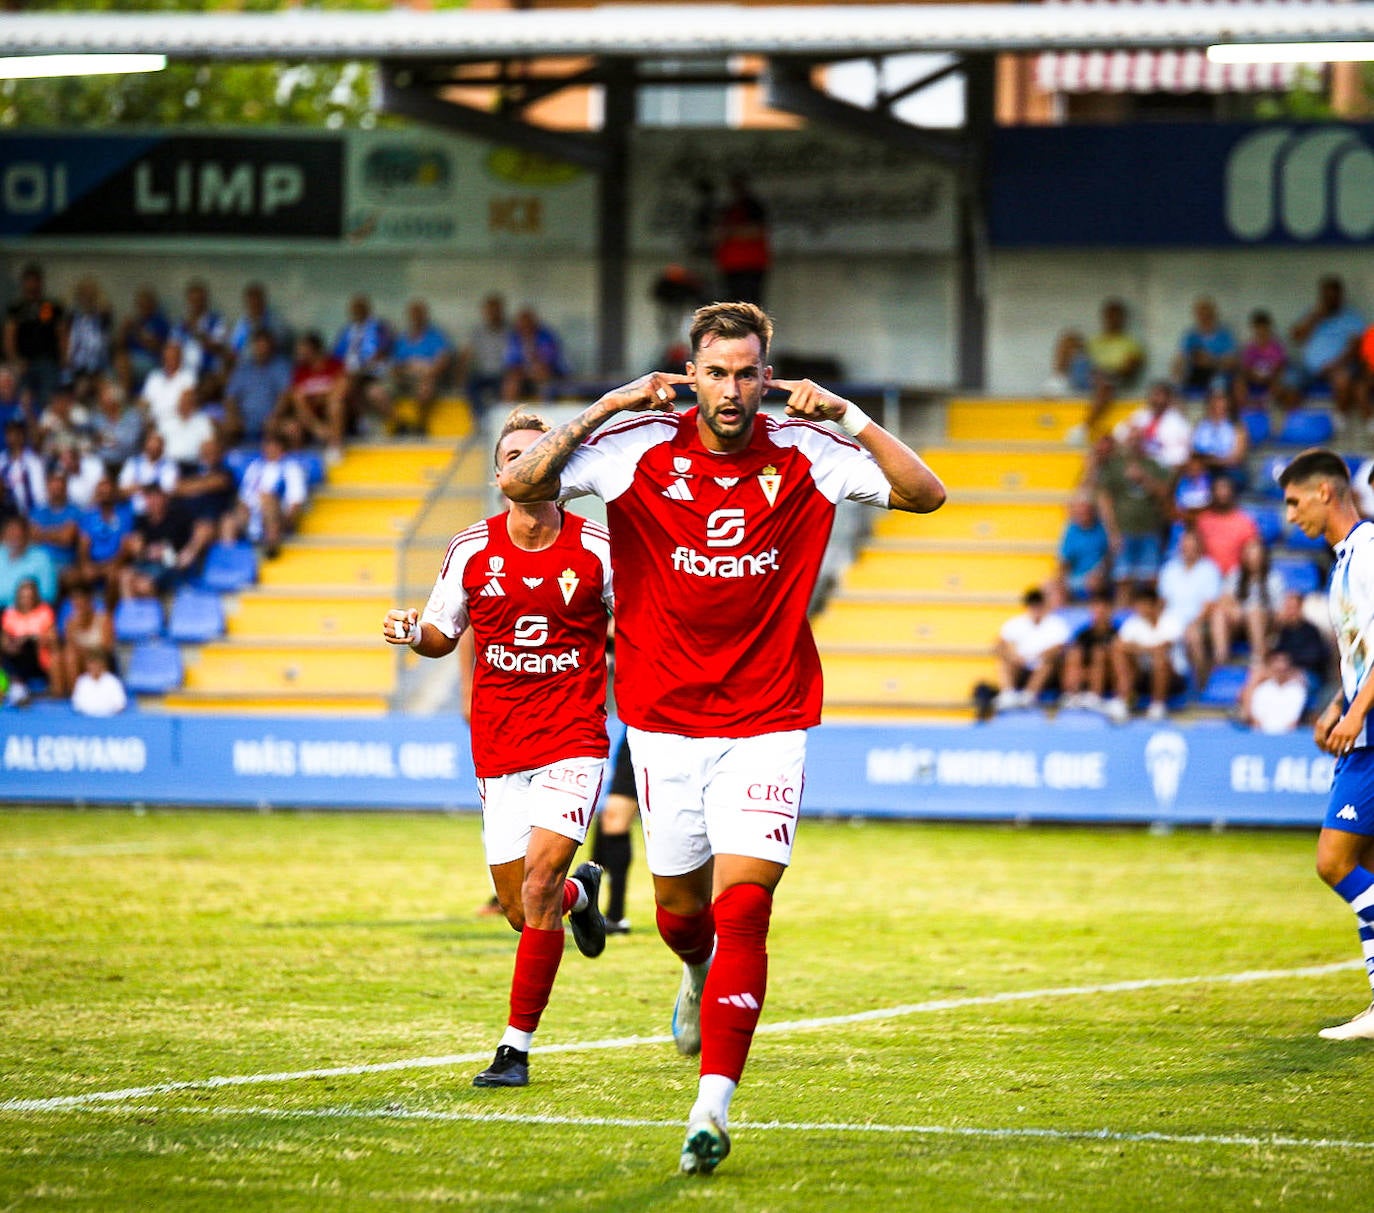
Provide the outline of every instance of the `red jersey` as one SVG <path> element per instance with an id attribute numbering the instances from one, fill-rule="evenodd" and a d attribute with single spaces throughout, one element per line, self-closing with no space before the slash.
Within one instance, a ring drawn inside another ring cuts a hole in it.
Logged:
<path id="1" fill-rule="evenodd" d="M 874 460 L 859 445 L 825 425 L 757 416 L 749 446 L 736 453 L 713 453 L 700 442 L 695 409 L 679 414 L 636 414 L 619 419 L 583 442 L 564 468 L 561 491 L 569 496 L 592 492 L 606 500 L 616 578 L 617 708 L 624 721 L 638 729 L 695 737 L 742 737 L 809 727 L 819 724 L 822 692 L 820 663 L 806 615 L 839 500 L 847 498 L 887 507 L 891 488 Z"/>
<path id="2" fill-rule="evenodd" d="M 453 639 L 471 626 L 477 652 L 472 687 L 471 732 L 474 764 L 477 776 L 490 779 L 567 758 L 607 756 L 605 632 L 613 594 L 608 532 L 600 524 L 565 512 L 559 536 L 551 546 L 535 552 L 520 548 L 510 539 L 505 513 L 471 526 L 452 540 L 422 618 Z"/>
<path id="3" fill-rule="evenodd" d="M 319 365 L 305 363 L 296 365 L 292 373 L 292 388 L 306 397 L 326 395 L 334 386 L 344 371 L 343 362 L 329 354 Z"/>

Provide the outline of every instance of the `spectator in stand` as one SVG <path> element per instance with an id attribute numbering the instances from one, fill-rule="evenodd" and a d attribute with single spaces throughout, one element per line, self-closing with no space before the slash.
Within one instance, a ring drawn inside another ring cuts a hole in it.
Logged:
<path id="1" fill-rule="evenodd" d="M 479 423 L 492 402 L 498 398 L 503 388 L 506 356 L 510 338 L 510 331 L 505 319 L 505 305 L 501 296 L 492 294 L 483 301 L 481 321 L 471 329 L 460 356 L 457 376 L 465 391 L 475 418 Z"/>
<path id="2" fill-rule="evenodd" d="M 1303 596 L 1296 591 L 1286 590 L 1279 604 L 1269 645 L 1269 652 L 1282 652 L 1288 655 L 1295 666 L 1302 671 L 1307 680 L 1310 694 L 1316 695 L 1331 673 L 1331 649 L 1323 633 L 1305 616 Z"/>
<path id="3" fill-rule="evenodd" d="M 1175 522 L 1175 532 L 1180 533 L 1178 527 L 1194 527 L 1198 514 L 1211 502 L 1212 482 L 1202 457 L 1194 451 L 1179 470 L 1173 493 Z"/>
<path id="4" fill-rule="evenodd" d="M 1110 591 L 1103 589 L 1092 593 L 1089 602 L 1090 619 L 1078 629 L 1065 649 L 1062 675 L 1063 707 L 1096 710 L 1102 706 L 1112 684 L 1112 648 L 1118 633 L 1113 611 L 1113 598 Z"/>
<path id="5" fill-rule="evenodd" d="M 116 644 L 112 618 L 109 612 L 99 605 L 89 588 L 77 585 L 69 593 L 69 610 L 62 632 L 54 664 L 54 682 L 68 694 L 82 670 L 82 652 L 94 648 L 113 654 Z"/>
<path id="6" fill-rule="evenodd" d="M 127 690 L 111 668 L 109 651 L 101 649 L 89 649 L 83 655 L 83 667 L 72 690 L 71 703 L 74 710 L 80 714 L 93 717 L 110 717 L 124 711 L 128 704 Z"/>
<path id="7" fill-rule="evenodd" d="M 1358 391 L 1358 346 L 1366 326 L 1363 316 L 1346 302 L 1343 280 L 1337 275 L 1328 275 L 1319 280 L 1317 305 L 1292 327 L 1291 336 L 1294 345 L 1301 348 L 1300 356 L 1288 372 L 1282 402 L 1289 407 L 1300 405 L 1307 394 L 1318 388 L 1329 388 L 1337 413 L 1349 418 L 1362 403 Z"/>
<path id="8" fill-rule="evenodd" d="M 90 451 L 76 444 L 66 442 L 55 450 L 50 461 L 51 467 L 62 472 L 66 476 L 67 494 L 71 502 L 83 510 L 89 509 L 94 501 L 96 486 L 101 478 L 109 473 L 102 461 Z"/>
<path id="9" fill-rule="evenodd" d="M 1166 718 L 1168 699 L 1186 691 L 1187 666 L 1182 653 L 1183 628 L 1179 621 L 1165 611 L 1157 590 L 1148 585 L 1139 585 L 1133 591 L 1133 613 L 1121 624 L 1112 652 L 1115 695 L 1107 704 L 1107 714 L 1115 723 L 1123 723 L 1129 718 L 1131 701 L 1137 696 L 1147 697 L 1146 718 L 1154 722 Z"/>
<path id="10" fill-rule="evenodd" d="M 1095 434 L 1111 403 L 1121 392 L 1131 390 L 1138 382 L 1145 364 L 1145 352 L 1139 341 L 1126 331 L 1127 315 L 1125 304 L 1117 299 L 1109 299 L 1102 306 L 1102 331 L 1088 342 L 1088 353 L 1093 369 L 1093 397 L 1087 425 L 1090 433 Z"/>
<path id="11" fill-rule="evenodd" d="M 1210 673 L 1206 636 L 1211 613 L 1222 594 L 1223 585 L 1221 573 L 1215 564 L 1203 554 L 1201 543 L 1195 531 L 1187 529 L 1180 538 L 1177 554 L 1165 562 L 1160 572 L 1158 588 L 1165 612 L 1172 616 L 1183 629 L 1185 650 L 1199 687 L 1203 686 Z"/>
<path id="12" fill-rule="evenodd" d="M 1125 606 L 1130 600 L 1131 584 L 1153 584 L 1158 575 L 1162 559 L 1162 538 L 1170 512 L 1170 476 L 1169 471 L 1143 453 L 1141 435 L 1133 430 L 1122 444 L 1111 443 L 1096 473 L 1097 502 L 1100 515 L 1109 535 L 1114 556 L 1113 579 L 1117 585 L 1119 605 Z"/>
<path id="13" fill-rule="evenodd" d="M 106 476 L 97 483 L 93 505 L 83 516 L 78 541 L 78 557 L 73 576 L 76 583 L 95 589 L 103 587 L 108 603 L 113 604 L 118 598 L 120 574 L 130 554 L 128 541 L 133 529 L 133 512 L 119 500 L 113 480 Z"/>
<path id="14" fill-rule="evenodd" d="M 160 423 L 159 428 L 164 438 L 167 457 L 177 464 L 179 471 L 184 472 L 199 463 L 201 450 L 205 442 L 217 434 L 216 426 L 200 402 L 198 390 L 192 386 L 184 389 L 179 400 L 176 413 Z"/>
<path id="15" fill-rule="evenodd" d="M 387 390 L 390 374 L 393 334 L 389 326 L 373 313 L 370 301 L 366 295 L 356 294 L 349 303 L 349 322 L 339 331 L 332 353 L 342 363 L 347 377 L 346 402 L 348 423 L 351 427 L 370 415 L 382 422 L 389 420 L 390 400 Z"/>
<path id="16" fill-rule="evenodd" d="M 57 643 L 56 620 L 52 606 L 40 598 L 36 581 L 30 577 L 22 580 L 16 588 L 13 602 L 0 613 L 0 666 L 10 680 L 10 703 L 23 702 L 38 688 L 35 684 L 50 683 Z"/>
<path id="17" fill-rule="evenodd" d="M 1236 486 L 1227 477 L 1220 477 L 1213 483 L 1211 504 L 1199 513 L 1195 524 L 1206 555 L 1210 557 L 1225 576 L 1239 565 L 1242 551 L 1247 543 L 1259 537 L 1258 528 L 1253 518 L 1238 506 Z"/>
<path id="18" fill-rule="evenodd" d="M 723 300 L 747 302 L 763 306 L 767 275 L 771 267 L 771 251 L 769 239 L 767 211 L 760 199 L 753 193 L 745 174 L 735 173 L 730 176 L 728 184 L 729 196 L 716 219 L 714 254 L 715 266 L 720 276 Z"/>
<path id="19" fill-rule="evenodd" d="M 298 340 L 295 366 L 293 371 L 290 398 L 292 415 L 309 438 L 324 445 L 326 462 L 332 464 L 341 459 L 346 422 L 346 403 L 348 380 L 342 361 L 325 351 L 322 338 L 312 331 Z"/>
<path id="20" fill-rule="evenodd" d="M 193 523 L 202 520 L 209 523 L 214 533 L 218 533 L 222 518 L 234 507 L 237 491 L 237 482 L 225 459 L 223 446 L 217 437 L 210 437 L 202 446 L 199 461 L 195 467 L 183 470 L 172 493 L 175 510 L 180 512 Z"/>
<path id="21" fill-rule="evenodd" d="M 1056 599 L 1061 602 L 1081 601 L 1109 588 L 1111 543 L 1107 530 L 1100 518 L 1091 494 L 1079 491 L 1072 499 L 1069 508 L 1069 518 L 1060 541 Z"/>
<path id="22" fill-rule="evenodd" d="M 31 542 L 30 522 L 24 515 L 10 515 L 0 528 L 0 608 L 9 606 L 14 600 L 19 584 L 26 579 L 34 579 L 41 600 L 50 603 L 57 602 L 58 586 L 57 573 L 50 554 L 43 548 Z"/>
<path id="23" fill-rule="evenodd" d="M 265 331 L 270 335 L 274 350 L 284 351 L 290 348 L 290 331 L 269 303 L 265 287 L 259 282 L 250 282 L 243 290 L 243 313 L 236 321 L 231 330 L 228 343 L 232 360 L 236 362 L 243 356 L 257 331 Z"/>
<path id="24" fill-rule="evenodd" d="M 59 590 L 69 589 L 73 581 L 73 572 L 77 560 L 80 525 L 84 510 L 69 498 L 67 472 L 56 466 L 48 474 L 46 482 L 46 503 L 34 509 L 30 517 L 30 540 L 47 551 L 57 572 Z"/>
<path id="25" fill-rule="evenodd" d="M 1216 664 L 1224 664 L 1229 658 L 1236 638 L 1243 634 L 1249 644 L 1251 665 L 1262 663 L 1268 649 L 1270 633 L 1285 592 L 1282 576 L 1271 568 L 1268 547 L 1257 537 L 1246 542 L 1242 550 L 1239 564 L 1226 575 L 1221 598 L 1211 616 L 1211 646 Z"/>
<path id="26" fill-rule="evenodd" d="M 179 481 L 178 465 L 166 455 L 164 438 L 156 428 L 150 428 L 145 434 L 142 450 L 125 463 L 119 474 L 117 486 L 120 499 L 129 504 L 135 514 L 141 514 L 146 506 L 143 492 L 150 484 L 157 483 L 170 495 Z"/>
<path id="27" fill-rule="evenodd" d="M 423 301 L 415 300 L 407 307 L 407 326 L 397 337 L 393 346 L 392 395 L 413 398 L 417 411 L 416 421 L 398 422 L 398 434 L 412 430 L 421 435 L 427 431 L 429 414 L 441 386 L 448 381 L 454 363 L 454 347 L 449 337 L 431 321 L 428 307 Z"/>
<path id="28" fill-rule="evenodd" d="M 1215 386 L 1208 391 L 1205 414 L 1192 429 L 1191 448 L 1193 453 L 1201 456 L 1211 478 L 1225 476 L 1238 488 L 1243 488 L 1247 481 L 1246 462 L 1249 451 L 1249 435 L 1245 427 L 1237 422 L 1232 397 L 1226 389 Z"/>
<path id="29" fill-rule="evenodd" d="M 1238 344 L 1230 329 L 1220 323 L 1216 303 L 1206 296 L 1196 299 L 1193 308 L 1194 324 L 1183 335 L 1172 369 L 1173 380 L 1185 394 L 1200 395 L 1218 387 L 1228 391 L 1238 366 Z"/>
<path id="30" fill-rule="evenodd" d="M 1284 372 L 1288 362 L 1287 353 L 1282 342 L 1275 331 L 1270 313 L 1261 309 L 1252 312 L 1249 318 L 1251 336 L 1241 352 L 1240 371 L 1237 382 L 1236 399 L 1241 408 L 1265 408 L 1274 401 L 1276 393 L 1282 385 Z"/>
<path id="31" fill-rule="evenodd" d="M 9 366 L 0 363 L 0 426 L 8 426 L 11 421 L 21 421 L 26 428 L 26 433 L 32 433 L 36 419 L 29 404 L 27 394 L 21 390 L 17 376 Z"/>
<path id="32" fill-rule="evenodd" d="M 124 321 L 119 330 L 119 348 L 127 360 L 132 383 L 126 386 L 141 387 L 145 378 L 162 363 L 162 351 L 170 332 L 171 326 L 162 309 L 156 294 L 151 288 L 145 286 L 135 291 L 133 313 Z"/>
<path id="33" fill-rule="evenodd" d="M 503 400 L 512 403 L 525 399 L 549 400 L 556 393 L 558 382 L 569 374 L 559 338 L 553 330 L 540 322 L 534 310 L 527 306 L 517 313 L 507 346 L 502 393 Z"/>
<path id="34" fill-rule="evenodd" d="M 35 263 L 30 263 L 21 270 L 18 299 L 9 305 L 3 331 L 3 357 L 16 370 L 22 390 L 27 391 L 34 413 L 41 413 L 58 381 L 64 352 L 66 317 L 63 305 L 45 294 L 43 269 Z"/>
<path id="35" fill-rule="evenodd" d="M 94 431 L 88 411 L 78 403 L 70 383 L 59 383 L 52 391 L 48 404 L 39 417 L 37 446 L 41 455 L 50 456 L 63 447 L 75 445 L 86 447 L 94 441 Z"/>
<path id="36" fill-rule="evenodd" d="M 1069 638 L 1068 628 L 1062 617 L 1049 611 L 1043 591 L 1031 588 L 1023 597 L 1024 612 L 1008 620 L 1001 628 L 995 651 L 999 667 L 999 692 L 993 706 L 999 711 L 1035 705 L 1041 693 L 1057 688 L 1057 677 L 1064 646 Z"/>
<path id="37" fill-rule="evenodd" d="M 1240 703 L 1240 715 L 1248 727 L 1267 734 L 1285 734 L 1295 730 L 1302 718 L 1309 695 L 1307 680 L 1285 652 L 1274 651 L 1263 663 L 1265 677 L 1243 688 Z"/>
<path id="38" fill-rule="evenodd" d="M 145 489 L 145 512 L 135 519 L 127 547 L 127 562 L 120 572 L 120 592 L 122 597 L 146 598 L 159 597 L 172 591 L 196 569 L 215 536 L 215 527 L 207 520 L 190 518 L 184 512 L 172 509 L 169 496 L 154 482 Z"/>
<path id="39" fill-rule="evenodd" d="M 169 340 L 162 348 L 160 356 L 161 365 L 147 375 L 142 387 L 141 402 L 147 413 L 149 422 L 161 430 L 176 414 L 184 391 L 197 388 L 196 376 L 184 362 L 181 344 Z"/>
<path id="40" fill-rule="evenodd" d="M 225 394 L 226 438 L 230 441 L 259 442 L 272 421 L 290 408 L 292 369 L 288 359 L 277 354 L 271 330 L 262 328 L 255 331 L 249 340 L 246 356 L 238 358 L 227 384 Z"/>
<path id="41" fill-rule="evenodd" d="M 114 326 L 113 314 L 96 280 L 88 276 L 79 280 L 74 288 L 72 305 L 65 334 L 63 369 L 78 386 L 84 382 L 94 380 L 110 372 Z"/>
<path id="42" fill-rule="evenodd" d="M 45 472 L 43 460 L 28 444 L 29 428 L 23 421 L 13 420 L 6 425 L 4 433 L 5 449 L 0 454 L 0 478 L 19 513 L 27 515 L 38 505 L 45 501 Z"/>
<path id="43" fill-rule="evenodd" d="M 1056 340 L 1052 358 L 1052 372 L 1041 389 L 1045 396 L 1059 397 L 1088 396 L 1093 389 L 1093 364 L 1088 352 L 1086 340 L 1081 331 L 1074 329 L 1063 330 Z"/>
<path id="44" fill-rule="evenodd" d="M 171 328 L 170 339 L 181 345 L 185 364 L 205 390 L 209 398 L 217 398 L 224 384 L 227 361 L 230 354 L 228 325 L 221 314 L 211 308 L 208 289 L 203 281 L 196 279 L 188 283 L 185 292 L 186 309 L 182 319 Z"/>
<path id="45" fill-rule="evenodd" d="M 140 448 L 144 423 L 142 415 L 129 404 L 122 388 L 110 377 L 102 377 L 96 381 L 95 392 L 98 410 L 93 423 L 94 451 L 111 475 L 117 476 L 127 461 L 137 453 Z"/>
<path id="46" fill-rule="evenodd" d="M 1368 519 L 1374 518 L 1374 457 L 1362 461 L 1351 474 L 1352 493 L 1357 507 L 1362 517 Z"/>
<path id="47" fill-rule="evenodd" d="M 1176 393 L 1170 383 L 1159 381 L 1151 385 L 1148 391 L 1145 405 L 1130 416 L 1121 426 L 1121 435 L 1133 431 L 1140 435 L 1142 452 L 1155 462 L 1172 472 L 1182 466 L 1191 449 L 1192 428 L 1178 405 Z"/>
<path id="48" fill-rule="evenodd" d="M 223 542 L 232 543 L 246 536 L 251 542 L 263 544 L 268 558 L 272 560 L 278 554 L 284 537 L 295 528 L 308 497 L 307 479 L 299 461 L 288 457 L 281 435 L 270 432 L 265 438 L 261 455 L 252 460 L 244 470 L 235 507 L 221 519 L 221 537 Z"/>

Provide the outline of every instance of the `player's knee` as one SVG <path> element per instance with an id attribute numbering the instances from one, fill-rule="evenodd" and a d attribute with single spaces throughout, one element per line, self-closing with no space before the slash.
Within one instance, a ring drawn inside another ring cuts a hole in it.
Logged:
<path id="1" fill-rule="evenodd" d="M 564 875 L 560 870 L 542 864 L 527 868 L 522 886 L 522 897 L 523 907 L 528 913 L 532 913 L 561 908 L 564 888 Z"/>
<path id="2" fill-rule="evenodd" d="M 723 945 L 728 941 L 748 946 L 762 946 L 766 940 L 770 922 L 773 896 L 766 888 L 758 884 L 742 883 L 728 887 L 714 901 L 714 912 L 717 936 Z"/>
<path id="3" fill-rule="evenodd" d="M 1353 870 L 1354 864 L 1339 855 L 1327 853 L 1319 848 L 1316 858 L 1315 867 L 1318 877 L 1327 885 L 1333 888 L 1341 882 Z"/>

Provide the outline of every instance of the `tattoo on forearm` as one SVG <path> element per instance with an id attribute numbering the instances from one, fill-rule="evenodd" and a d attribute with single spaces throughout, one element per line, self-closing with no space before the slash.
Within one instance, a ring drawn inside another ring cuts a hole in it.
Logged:
<path id="1" fill-rule="evenodd" d="M 589 410 L 577 417 L 549 431 L 508 468 L 507 474 L 511 479 L 532 487 L 549 485 L 556 482 L 574 452 L 605 418 L 589 416 Z"/>

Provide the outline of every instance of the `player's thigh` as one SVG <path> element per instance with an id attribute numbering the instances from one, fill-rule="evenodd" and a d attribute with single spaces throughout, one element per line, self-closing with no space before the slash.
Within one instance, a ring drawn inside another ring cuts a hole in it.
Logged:
<path id="1" fill-rule="evenodd" d="M 493 867 L 524 858 L 529 846 L 531 828 L 537 826 L 573 840 L 579 846 L 584 840 L 599 796 L 605 765 L 604 758 L 581 757 L 562 760 L 526 771 L 479 780 L 483 818 L 483 840 L 488 864 Z"/>
<path id="2" fill-rule="evenodd" d="M 714 739 L 690 738 L 629 728 L 628 732 L 637 787 L 646 864 L 653 876 L 672 878 L 695 872 L 709 862 L 712 852 L 706 825 L 703 795 L 710 763 L 722 742 Z"/>
<path id="3" fill-rule="evenodd" d="M 798 730 L 730 740 L 713 764 L 705 794 L 706 825 L 712 853 L 762 860 L 786 867 L 790 862 L 799 817 L 804 781 L 806 745 L 806 731 Z"/>
<path id="4" fill-rule="evenodd" d="M 1317 869 L 1322 878 L 1336 884 L 1358 864 L 1368 863 L 1374 856 L 1374 749 L 1361 746 L 1337 761 L 1317 849 Z"/>

